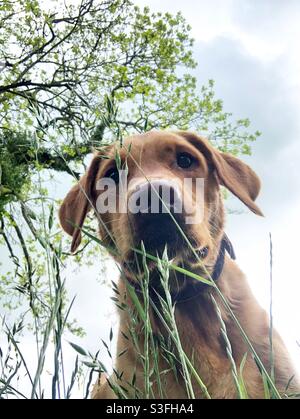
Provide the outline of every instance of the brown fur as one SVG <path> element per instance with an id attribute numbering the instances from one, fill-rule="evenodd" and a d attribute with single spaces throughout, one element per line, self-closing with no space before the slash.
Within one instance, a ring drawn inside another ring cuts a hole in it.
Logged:
<path id="1" fill-rule="evenodd" d="M 204 220 L 186 228 L 185 232 L 197 247 L 208 246 L 209 252 L 204 261 L 207 272 L 212 272 L 224 230 L 224 211 L 219 185 L 223 185 L 241 200 L 254 214 L 263 215 L 255 202 L 260 189 L 260 181 L 251 168 L 238 159 L 228 154 L 219 152 L 211 146 L 207 140 L 189 132 L 149 132 L 126 139 L 125 146 L 119 150 L 121 159 L 127 159 L 129 179 L 139 182 L 145 177 L 149 180 L 159 178 L 176 180 L 180 190 L 184 176 L 205 178 Z M 203 291 L 190 300 L 176 303 L 175 314 L 183 348 L 188 356 L 194 360 L 194 365 L 212 398 L 236 398 L 237 394 L 232 375 L 230 364 L 220 329 L 220 324 L 210 297 L 212 292 L 222 312 L 222 317 L 225 322 L 235 362 L 238 367 L 247 351 L 248 355 L 243 375 L 249 397 L 254 398 L 261 398 L 264 394 L 261 375 L 236 325 L 223 306 L 215 290 L 204 286 Z M 257 302 L 248 285 L 244 275 L 233 260 L 226 256 L 223 270 L 218 282 L 218 286 L 269 372 L 269 320 L 267 315 Z M 99 157 L 102 153 L 95 156 L 87 173 L 69 193 L 65 199 L 60 210 L 60 220 L 65 231 L 73 237 L 72 248 L 73 253 L 80 243 L 80 231 L 87 213 L 93 207 L 99 194 L 95 187 L 96 181 L 104 176 L 113 163 L 115 152 L 115 145 L 105 150 L 105 154 L 111 158 L 103 160 Z M 136 282 L 136 276 L 123 264 L 133 258 L 132 247 L 141 232 L 134 229 L 127 214 L 96 214 L 99 219 L 99 232 L 102 239 L 108 246 L 119 251 L 114 257 L 123 267 L 128 280 Z M 117 357 L 115 368 L 119 373 L 123 372 L 122 383 L 131 382 L 134 371 L 136 375 L 136 385 L 143 390 L 144 372 L 134 346 L 119 333 L 117 348 L 117 353 L 128 350 L 122 357 Z M 276 385 L 283 394 L 288 381 L 294 374 L 294 370 L 283 342 L 275 330 L 273 337 Z M 181 378 L 175 381 L 173 371 L 164 376 L 164 386 L 167 398 L 187 398 L 186 390 Z M 204 275 L 203 266 L 195 261 L 184 245 L 174 250 L 175 263 L 181 264 L 183 260 L 191 271 Z M 174 157 L 178 151 L 191 153 L 198 163 L 187 174 L 174 165 Z M 103 376 L 95 386 L 92 398 L 111 398 L 116 397 Z M 125 310 L 120 312 L 120 330 L 127 335 L 130 322 L 129 313 Z M 174 278 L 170 275 L 171 287 L 181 290 L 189 284 L 187 278 Z M 153 330 L 164 335 L 166 332 L 152 311 L 151 318 Z M 126 304 L 132 304 L 127 294 L 125 280 L 120 280 L 119 286 L 120 298 L 126 298 Z M 299 392 L 300 387 L 298 379 L 294 377 L 288 391 L 294 393 Z M 155 272 L 154 267 L 150 265 L 150 282 L 154 280 Z M 194 385 L 196 397 L 203 397 L 198 385 Z M 160 371 L 169 368 L 165 361 L 160 360 Z M 140 344 L 143 348 L 143 333 L 140 333 Z M 129 396 L 133 397 L 132 390 L 128 386 Z M 138 325 L 137 332 L 142 331 L 142 325 Z M 154 392 L 158 395 L 154 384 Z M 129 144 L 131 148 L 128 154 Z"/>

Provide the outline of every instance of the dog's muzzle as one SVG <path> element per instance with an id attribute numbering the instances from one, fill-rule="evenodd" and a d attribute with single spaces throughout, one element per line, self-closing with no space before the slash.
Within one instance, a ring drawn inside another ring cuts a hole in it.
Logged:
<path id="1" fill-rule="evenodd" d="M 167 180 L 153 180 L 137 185 L 128 198 L 128 212 L 134 231 L 136 241 L 143 241 L 146 248 L 158 250 L 167 245 L 171 247 L 178 244 L 181 240 L 181 234 L 178 225 L 182 227 L 183 221 L 183 204 L 180 191 L 177 185 Z"/>

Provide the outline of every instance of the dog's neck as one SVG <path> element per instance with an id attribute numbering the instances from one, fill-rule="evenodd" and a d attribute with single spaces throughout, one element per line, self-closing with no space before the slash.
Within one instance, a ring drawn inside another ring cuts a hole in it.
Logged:
<path id="1" fill-rule="evenodd" d="M 225 261 L 226 253 L 230 256 L 231 259 L 235 260 L 236 256 L 232 244 L 225 233 L 219 244 L 218 249 L 214 258 L 214 264 L 210 267 L 206 267 L 204 263 L 199 265 L 197 270 L 192 273 L 198 274 L 199 280 L 194 281 L 189 278 L 186 279 L 185 283 L 185 287 L 179 292 L 177 296 L 174 294 L 174 301 L 179 302 L 184 302 L 191 299 L 195 298 L 202 292 L 205 285 L 200 279 L 201 277 L 207 280 L 214 282 L 218 281 L 223 270 Z"/>
<path id="2" fill-rule="evenodd" d="M 171 296 L 174 303 L 182 303 L 196 298 L 205 291 L 208 285 L 201 281 L 201 278 L 211 281 L 216 282 L 218 281 L 223 270 L 226 253 L 230 256 L 231 259 L 235 259 L 235 254 L 232 244 L 225 233 L 220 241 L 216 254 L 213 256 L 213 264 L 209 267 L 203 262 L 197 263 L 197 268 L 187 265 L 182 262 L 179 263 L 178 270 L 170 270 L 170 275 L 169 279 Z M 153 300 L 157 301 L 160 297 L 164 298 L 162 294 L 161 279 L 161 275 L 158 269 L 153 269 L 150 274 L 149 283 L 149 291 Z M 135 289 L 138 294 L 142 293 L 142 289 L 140 283 L 136 280 L 132 281 L 130 278 L 126 278 Z M 198 279 L 194 277 L 189 276 L 189 272 L 198 276 Z M 182 273 L 184 269 L 187 273 Z"/>

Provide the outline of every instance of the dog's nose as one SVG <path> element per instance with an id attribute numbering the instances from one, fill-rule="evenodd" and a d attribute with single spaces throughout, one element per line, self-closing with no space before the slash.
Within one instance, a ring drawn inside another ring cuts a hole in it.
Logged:
<path id="1" fill-rule="evenodd" d="M 133 190 L 131 194 L 129 192 L 128 208 L 134 229 L 134 235 L 137 242 L 143 241 L 145 246 L 148 251 L 154 251 L 163 250 L 167 244 L 170 246 L 176 244 L 177 246 L 180 242 L 180 235 L 177 227 L 177 223 L 182 224 L 182 201 L 180 191 L 177 185 L 173 181 L 154 179 L 150 181 L 141 183 Z"/>
<path id="2" fill-rule="evenodd" d="M 181 194 L 178 187 L 175 182 L 168 180 L 157 179 L 138 184 L 129 196 L 128 205 L 129 212 L 133 214 L 160 214 L 165 213 L 180 214 L 182 211 L 182 203 Z"/>

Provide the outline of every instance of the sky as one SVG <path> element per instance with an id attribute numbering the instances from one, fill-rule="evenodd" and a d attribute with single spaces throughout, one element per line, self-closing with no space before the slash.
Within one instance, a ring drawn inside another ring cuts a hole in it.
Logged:
<path id="1" fill-rule="evenodd" d="M 238 264 L 247 276 L 250 285 L 260 304 L 268 310 L 269 304 L 270 264 L 269 233 L 273 236 L 273 297 L 275 326 L 284 339 L 296 366 L 300 372 L 300 349 L 295 341 L 300 341 L 300 273 L 298 252 L 300 236 L 300 178 L 299 174 L 300 146 L 300 58 L 298 42 L 300 38 L 300 2 L 296 0 L 283 1 L 279 0 L 196 0 L 137 0 L 138 5 L 147 5 L 154 11 L 181 12 L 191 26 L 194 39 L 194 58 L 199 63 L 195 73 L 200 87 L 211 78 L 215 80 L 216 97 L 222 99 L 226 111 L 232 112 L 235 118 L 249 117 L 252 123 L 251 128 L 262 132 L 262 136 L 253 144 L 251 156 L 243 158 L 258 174 L 262 182 L 262 190 L 257 202 L 266 217 L 262 218 L 251 213 L 233 197 L 225 204 L 231 209 L 243 210 L 242 214 L 228 215 L 226 231 L 234 246 Z M 110 296 L 110 290 L 95 279 L 101 262 L 96 261 L 94 266 L 75 271 L 71 265 L 65 273 L 70 295 L 77 295 L 72 314 L 86 331 L 86 336 L 76 342 L 95 353 L 101 338 L 107 341 L 111 325 L 115 327 L 117 322 Z M 108 279 L 118 280 L 118 271 L 111 260 L 106 266 Z M 71 184 L 71 179 L 57 186 L 57 196 L 62 199 Z M 74 357 L 72 350 L 66 344 L 65 359 Z M 29 341 L 27 351 L 29 357 L 32 350 L 32 345 Z M 103 351 L 103 359 L 109 362 Z M 49 369 L 52 362 L 49 358 Z"/>

